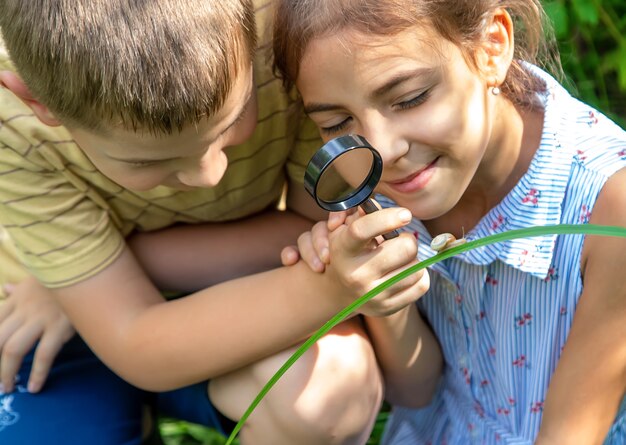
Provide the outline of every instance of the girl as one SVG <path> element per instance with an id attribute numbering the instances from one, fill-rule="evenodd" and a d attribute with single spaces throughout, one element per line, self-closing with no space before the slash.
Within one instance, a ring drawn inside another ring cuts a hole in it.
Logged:
<path id="1" fill-rule="evenodd" d="M 434 255 L 429 243 L 435 235 L 446 232 L 472 239 L 503 231 L 543 224 L 586 223 L 626 226 L 626 133 L 601 114 L 570 96 L 556 81 L 533 63 L 550 53 L 542 31 L 544 15 L 539 0 L 352 0 L 314 1 L 280 0 L 277 5 L 274 38 L 276 66 L 288 86 L 296 84 L 305 108 L 325 140 L 349 133 L 361 134 L 380 151 L 385 166 L 377 191 L 383 207 L 400 205 L 409 209 L 415 218 L 408 227 L 418 239 L 420 254 Z M 395 407 L 383 439 L 390 444 L 550 443 L 561 444 L 626 444 L 626 404 L 621 404 L 626 384 L 626 287 L 622 272 L 626 259 L 626 241 L 612 237 L 545 236 L 490 245 L 455 257 L 431 267 L 431 289 L 418 303 L 441 343 L 446 366 L 434 399 L 425 409 Z M 300 254 L 311 266 L 320 259 L 331 267 L 348 263 L 350 253 L 337 248 L 337 233 L 342 227 L 376 224 L 388 216 L 384 211 L 360 217 L 337 214 L 299 239 Z"/>

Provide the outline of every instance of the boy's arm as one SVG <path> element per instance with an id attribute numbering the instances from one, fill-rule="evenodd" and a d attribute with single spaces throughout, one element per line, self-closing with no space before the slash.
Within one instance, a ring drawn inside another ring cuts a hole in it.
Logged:
<path id="1" fill-rule="evenodd" d="M 287 246 L 295 244 L 299 235 L 311 228 L 312 221 L 325 220 L 329 214 L 320 208 L 308 194 L 301 183 L 290 181 L 288 188 L 285 211 L 272 210 L 240 220 L 226 223 L 210 223 L 194 225 L 183 225 L 152 232 L 135 234 L 128 241 L 129 245 L 145 271 L 159 289 L 188 292 L 231 279 L 267 270 L 281 265 L 281 250 Z"/>
<path id="2" fill-rule="evenodd" d="M 271 269 L 280 265 L 280 251 L 286 243 L 294 243 L 300 233 L 311 227 L 309 221 L 288 211 L 269 211 L 234 222 L 184 225 L 136 235 L 128 241 L 132 250 L 144 270 L 158 289 L 179 292 L 190 292 L 235 278 Z M 49 290 L 37 282 L 32 276 L 12 287 L 11 297 L 0 308 L 0 381 L 8 393 L 14 389 L 14 379 L 25 355 L 36 345 L 32 369 L 28 384 L 29 391 L 38 392 L 44 384 L 53 361 L 58 351 L 75 331 L 50 294 Z"/>
<path id="3" fill-rule="evenodd" d="M 289 211 L 269 210 L 263 213 L 239 220 L 226 223 L 209 223 L 193 225 L 181 225 L 152 232 L 135 234 L 127 242 L 147 275 L 159 289 L 183 292 L 190 292 L 232 279 L 268 270 L 280 266 L 280 252 L 285 245 L 293 244 L 301 233 L 309 229 L 311 225 L 310 221 Z"/>
<path id="4" fill-rule="evenodd" d="M 153 232 L 136 234 L 128 240 L 129 245 L 146 273 L 159 289 L 190 292 L 228 280 L 268 270 L 281 265 L 281 250 L 287 246 L 295 244 L 299 235 L 311 228 L 312 221 L 327 219 L 328 213 L 319 207 L 305 190 L 303 184 L 293 181 L 289 183 L 285 211 L 272 210 L 240 220 L 226 223 L 210 223 L 194 225 L 182 225 Z"/>
<path id="5" fill-rule="evenodd" d="M 54 290 L 60 303 L 77 330 L 103 361 L 121 376 L 137 386 L 151 390 L 166 390 L 199 381 L 219 375 L 279 351 L 310 334 L 349 302 L 336 297 L 344 292 L 336 283 L 323 275 L 311 273 L 305 265 L 282 268 L 223 283 L 174 301 L 165 302 L 156 288 L 141 269 L 130 250 L 125 249 L 121 256 L 102 272 L 78 284 Z"/>
<path id="6" fill-rule="evenodd" d="M 281 268 L 222 283 L 177 300 L 165 302 L 143 271 L 128 248 L 108 267 L 96 275 L 77 284 L 56 290 L 59 301 L 77 330 L 105 363 L 129 382 L 146 389 L 159 390 L 173 388 L 222 374 L 284 349 L 310 334 L 352 301 L 360 291 L 397 264 L 410 262 L 415 258 L 413 237 L 401 236 L 389 242 L 390 249 L 373 256 L 366 251 L 354 261 L 346 257 L 341 272 L 332 267 L 323 274 L 313 273 L 303 261 L 289 268 Z M 418 279 L 416 275 L 374 298 L 362 311 L 375 316 L 394 313 L 420 296 Z M 384 233 L 409 221 L 396 208 L 380 212 L 379 224 L 366 230 L 344 231 L 339 235 L 339 251 L 363 250 L 361 246 L 370 244 L 370 230 Z M 346 286 L 343 273 L 355 268 L 363 261 L 367 262 L 369 271 L 356 286 Z M 400 247 L 404 255 L 398 255 L 391 245 Z"/>
<path id="7" fill-rule="evenodd" d="M 571 330 L 556 370 L 552 378 L 544 407 L 543 421 L 536 444 L 542 445 L 601 444 L 610 428 L 626 390 L 626 281 L 624 277 L 624 266 L 626 262 L 626 238 L 590 236 L 585 241 L 583 252 L 583 267 L 584 289 L 577 307 Z M 594 208 L 590 223 L 626 227 L 626 169 L 615 174 L 605 185 Z"/>

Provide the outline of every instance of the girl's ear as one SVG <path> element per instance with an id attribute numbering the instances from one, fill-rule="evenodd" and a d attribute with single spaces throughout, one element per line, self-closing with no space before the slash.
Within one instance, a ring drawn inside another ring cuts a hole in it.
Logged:
<path id="1" fill-rule="evenodd" d="M 40 121 L 49 126 L 60 126 L 61 124 L 47 107 L 34 98 L 32 94 L 21 78 L 15 73 L 11 71 L 0 71 L 0 84 L 12 92 L 24 103 L 30 108 Z"/>
<path id="2" fill-rule="evenodd" d="M 480 71 L 487 82 L 487 87 L 498 87 L 504 82 L 508 70 L 511 64 L 514 52 L 514 31 L 513 22 L 508 12 L 502 8 L 498 8 L 487 23 L 483 33 L 483 41 L 476 53 L 476 62 Z"/>

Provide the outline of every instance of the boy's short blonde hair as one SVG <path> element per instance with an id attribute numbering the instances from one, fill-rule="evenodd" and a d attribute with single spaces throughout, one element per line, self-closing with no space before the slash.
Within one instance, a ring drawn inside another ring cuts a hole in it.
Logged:
<path id="1" fill-rule="evenodd" d="M 169 133 L 213 115 L 221 108 L 240 70 L 249 68 L 256 48 L 256 32 L 253 7 L 250 0 L 29 0 L 1 0 L 0 5 L 0 27 L 6 47 L 17 70 L 37 100 L 43 103 L 66 125 L 102 132 L 113 126 L 156 133 Z"/>

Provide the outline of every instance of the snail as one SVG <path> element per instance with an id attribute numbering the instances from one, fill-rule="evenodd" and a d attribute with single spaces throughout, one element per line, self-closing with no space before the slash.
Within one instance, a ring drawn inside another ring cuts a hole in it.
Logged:
<path id="1" fill-rule="evenodd" d="M 466 243 L 467 241 L 464 237 L 457 240 L 455 236 L 450 233 L 443 233 L 433 238 L 431 242 L 430 247 L 437 252 L 441 252 L 447 249 Z"/>

